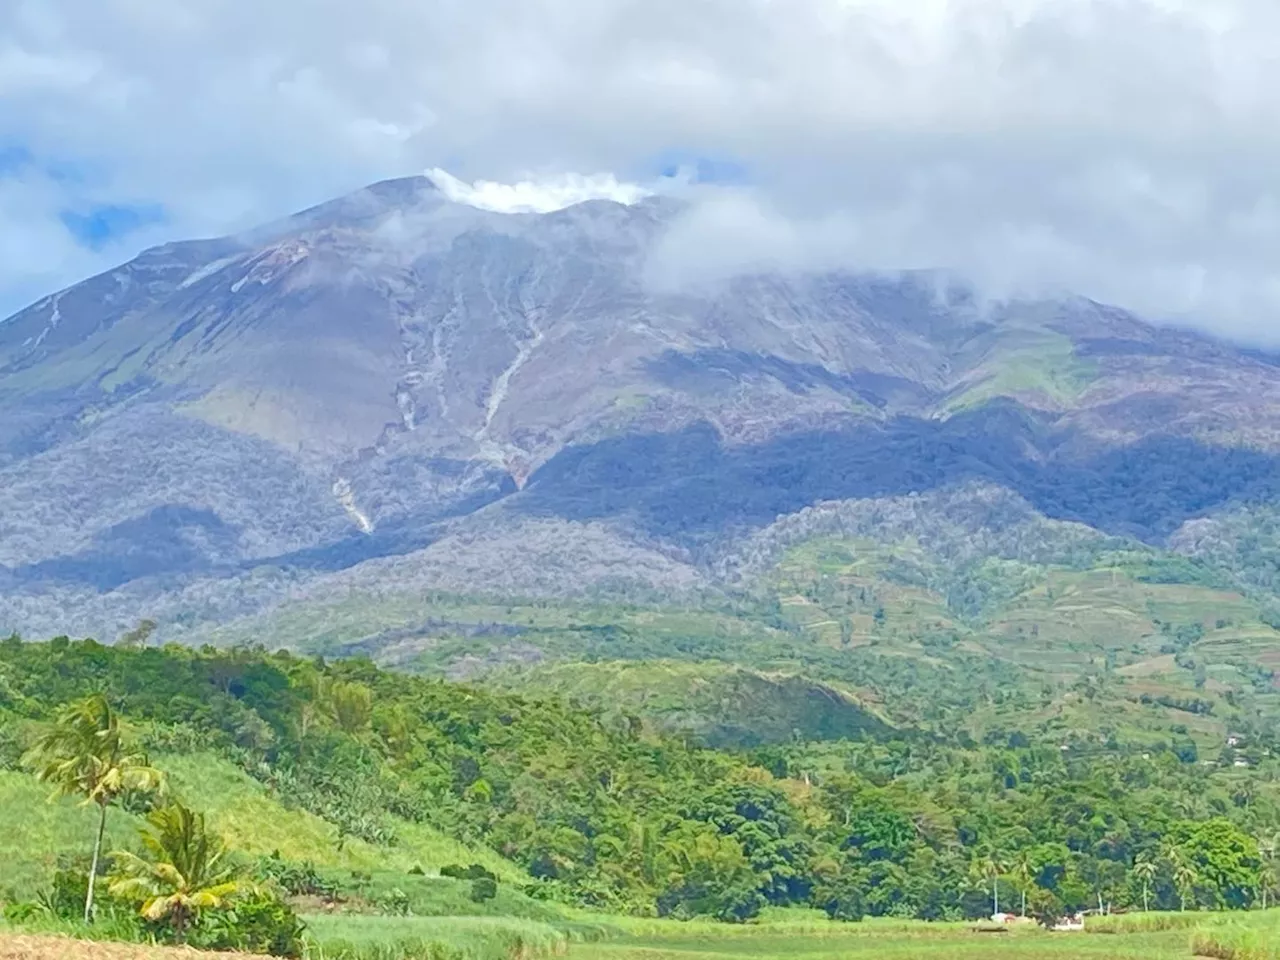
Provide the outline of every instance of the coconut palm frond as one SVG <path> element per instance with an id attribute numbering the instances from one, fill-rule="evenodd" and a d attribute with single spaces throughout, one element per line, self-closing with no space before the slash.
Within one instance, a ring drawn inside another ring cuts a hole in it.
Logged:
<path id="1" fill-rule="evenodd" d="M 146 920 L 169 923 L 179 940 L 183 939 L 188 925 L 197 919 L 202 911 L 220 908 L 252 887 L 235 875 L 235 870 L 222 864 L 227 850 L 221 840 L 208 830 L 204 817 L 177 803 L 151 812 L 141 838 L 146 852 L 143 856 L 124 852 L 117 861 L 117 876 L 111 887 L 122 895 L 140 902 L 140 913 Z"/>

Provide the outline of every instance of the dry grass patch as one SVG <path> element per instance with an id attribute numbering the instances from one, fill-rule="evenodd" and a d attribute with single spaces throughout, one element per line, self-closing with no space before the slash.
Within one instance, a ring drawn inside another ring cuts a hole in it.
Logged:
<path id="1" fill-rule="evenodd" d="M 33 936 L 0 934 L 0 960 L 220 960 L 268 960 L 268 958 L 242 953 L 213 953 L 184 948 L 145 946 L 132 944 L 93 942 L 55 936 Z"/>

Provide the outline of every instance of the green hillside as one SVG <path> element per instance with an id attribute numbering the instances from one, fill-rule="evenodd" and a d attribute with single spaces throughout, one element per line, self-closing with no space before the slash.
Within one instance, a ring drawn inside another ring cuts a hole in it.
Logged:
<path id="1" fill-rule="evenodd" d="M 858 736 L 864 715 L 899 729 L 979 742 L 991 732 L 1018 730 L 1061 742 L 1119 742 L 1141 747 L 1189 736 L 1208 756 L 1217 756 L 1231 733 L 1244 733 L 1256 742 L 1276 734 L 1280 702 L 1273 672 L 1280 659 L 1280 534 L 1272 509 L 1242 502 L 1187 524 L 1162 547 L 1046 516 L 1009 490 L 976 482 L 916 496 L 825 503 L 784 517 L 709 557 L 710 573 L 734 589 L 636 603 L 415 592 L 393 584 L 286 602 L 267 613 L 183 638 L 226 647 L 250 641 L 327 656 L 367 656 L 383 666 L 445 678 L 554 694 L 712 744 L 741 746 Z"/>
<path id="2" fill-rule="evenodd" d="M 562 694 L 584 704 L 635 714 L 662 730 L 690 733 L 708 743 L 746 745 L 792 739 L 837 739 L 857 733 L 862 713 L 893 726 L 981 737 L 991 728 L 1040 728 L 1046 733 L 1154 742 L 1186 726 L 1202 749 L 1219 750 L 1229 732 L 1269 733 L 1280 719 L 1280 697 L 1273 680 L 1280 642 L 1267 597 L 1231 588 L 1229 575 L 1194 560 L 1098 539 L 1082 543 L 1067 529 L 1057 542 L 1019 536 L 1019 550 L 984 548 L 966 559 L 935 541 L 818 537 L 787 548 L 740 597 L 696 609 L 559 601 L 493 601 L 449 595 L 352 596 L 331 604 L 303 603 L 281 608 L 271 618 L 225 629 L 213 638 L 227 645 L 253 633 L 298 650 L 341 656 L 366 655 L 387 666 L 432 675 Z"/>
<path id="3" fill-rule="evenodd" d="M 1262 602 L 1204 581 L 1212 579 L 1192 564 L 1140 553 L 1108 553 L 1073 567 L 988 558 L 959 573 L 915 544 L 886 545 L 856 541 L 819 540 L 791 550 L 771 575 L 786 619 L 820 644 L 857 654 L 875 652 L 943 665 L 976 657 L 989 663 L 983 674 L 1001 673 L 1006 689 L 972 703 L 971 728 L 980 735 L 983 723 L 1085 722 L 1081 732 L 1120 733 L 1131 738 L 1163 735 L 1171 724 L 1191 725 L 1211 744 L 1237 729 L 1275 729 L 1280 707 L 1271 671 L 1280 639 Z M 1075 716 L 1080 701 L 1089 703 L 1087 719 Z"/>
<path id="4" fill-rule="evenodd" d="M 403 876 L 416 867 L 433 876 L 447 864 L 480 862 L 508 882 L 528 882 L 527 873 L 489 849 L 456 841 L 425 825 L 387 817 L 396 835 L 394 845 L 372 843 L 357 837 L 343 837 L 338 826 L 306 810 L 283 804 L 281 797 L 226 758 L 213 753 L 202 752 L 183 755 L 161 754 L 151 759 L 166 775 L 172 797 L 206 812 L 213 827 L 237 851 L 252 858 L 277 854 L 290 862 L 306 862 L 336 874 L 385 870 Z M 68 802 L 48 802 L 50 791 L 29 774 L 16 770 L 0 770 L 0 811 L 5 811 L 6 828 L 0 835 L 0 861 L 7 866 L 3 887 L 15 898 L 33 897 L 59 862 L 82 854 L 94 822 L 94 810 Z M 122 811 L 109 823 L 108 847 L 129 847 L 143 821 L 139 814 Z"/>
<path id="5" fill-rule="evenodd" d="M 794 675 L 760 672 L 713 661 L 693 662 L 658 660 L 553 664 L 529 669 L 499 671 L 485 678 L 492 685 L 554 694 L 612 716 L 641 718 L 663 733 L 685 735 L 713 747 L 748 747 L 799 740 L 831 740 L 885 737 L 891 730 L 878 715 L 851 694 L 835 686 Z"/>

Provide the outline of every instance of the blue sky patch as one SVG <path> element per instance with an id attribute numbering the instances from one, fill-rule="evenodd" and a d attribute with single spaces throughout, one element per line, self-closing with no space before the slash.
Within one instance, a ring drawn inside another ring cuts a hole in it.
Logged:
<path id="1" fill-rule="evenodd" d="M 163 206 L 156 204 L 123 205 L 105 204 L 88 207 L 82 210 L 63 210 L 60 215 L 63 224 L 79 243 L 91 249 L 98 250 L 110 242 L 144 227 L 165 222 L 166 216 Z"/>
<path id="2" fill-rule="evenodd" d="M 685 172 L 692 172 L 692 182 L 700 184 L 742 184 L 748 181 L 747 169 L 744 164 L 733 160 L 702 157 L 676 152 L 668 152 L 659 158 L 657 164 L 661 177 L 676 177 Z"/>
<path id="3" fill-rule="evenodd" d="M 0 143 L 0 176 L 4 176 L 26 168 L 32 163 L 33 157 L 27 149 L 21 146 Z"/>
<path id="4" fill-rule="evenodd" d="M 51 181 L 63 187 L 68 195 L 65 208 L 59 212 L 59 218 L 66 229 L 82 246 L 96 250 L 141 228 L 165 222 L 168 216 L 162 204 L 149 202 L 126 204 L 96 202 L 82 195 L 92 183 L 102 181 L 93 165 L 72 160 L 54 159 L 38 156 L 22 143 L 0 137 L 0 178 L 34 177 L 37 181 Z"/>

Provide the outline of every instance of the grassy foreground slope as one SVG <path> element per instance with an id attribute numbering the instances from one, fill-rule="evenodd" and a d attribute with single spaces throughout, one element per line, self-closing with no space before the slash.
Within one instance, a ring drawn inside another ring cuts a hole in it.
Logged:
<path id="1" fill-rule="evenodd" d="M 48 803 L 49 789 L 25 773 L 0 769 L 0 867 L 0 899 L 6 892 L 11 899 L 24 899 L 35 895 L 48 881 L 60 858 L 83 853 L 86 837 L 90 837 L 96 824 L 95 811 L 68 802 Z M 141 820 L 123 812 L 110 820 L 106 842 L 110 848 L 118 847 L 132 841 Z"/>
<path id="2" fill-rule="evenodd" d="M 975 960 L 1190 960 L 1186 935 L 1155 935 L 1120 938 L 1051 935 L 1003 936 L 962 931 L 947 935 L 906 932 L 872 938 L 856 933 L 826 936 L 779 934 L 742 938 L 674 934 L 668 937 L 643 937 L 574 948 L 567 955 L 574 960 L 744 960 L 782 960 L 797 957 L 811 960 Z"/>
<path id="3" fill-rule="evenodd" d="M 1208 913 L 1137 913 L 1105 918 L 1119 922 L 1100 924 L 1100 933 L 1089 923 L 1087 933 L 1049 933 L 1033 927 L 1016 927 L 1006 934 L 984 933 L 967 924 L 924 924 L 894 920 L 868 920 L 856 926 L 775 917 L 757 926 L 733 928 L 695 923 L 675 925 L 658 921 L 618 920 L 618 932 L 602 943 L 574 946 L 567 955 L 574 960 L 687 960 L 715 958 L 726 960 L 780 960 L 797 956 L 814 960 L 913 960 L 931 958 L 942 960 L 1038 960 L 1045 957 L 1066 960 L 1184 960 L 1193 956 L 1223 960 L 1275 960 L 1280 957 L 1280 910 L 1232 915 Z"/>
<path id="4" fill-rule="evenodd" d="M 358 915 L 312 915 L 307 918 L 310 931 L 306 960 L 508 960 L 512 957 L 566 956 L 571 960 L 781 960 L 796 957 L 824 960 L 908 960 L 927 958 L 970 960 L 1190 960 L 1193 956 L 1238 960 L 1273 960 L 1280 955 L 1279 910 L 1231 916 L 1211 913 L 1127 914 L 1099 931 L 1055 935 L 1033 927 L 1016 927 L 1004 934 L 980 932 L 973 924 L 869 919 L 860 924 L 840 924 L 800 911 L 774 911 L 748 927 L 593 915 L 580 922 L 543 923 L 515 918 L 447 917 L 429 918 Z M 63 937 L 22 935 L 7 931 L 0 920 L 0 960 L 167 960 L 181 956 L 202 960 L 228 955 L 73 941 Z"/>
<path id="5" fill-rule="evenodd" d="M 1197 956 L 1220 958 L 1224 960 L 1278 960 L 1280 956 L 1280 911 L 1268 911 L 1265 916 L 1257 918 L 1228 918 L 1218 923 L 1196 930 L 1192 937 L 1192 948 Z"/>
<path id="6" fill-rule="evenodd" d="M 276 853 L 289 861 L 309 861 L 322 868 L 362 871 L 383 870 L 405 873 L 418 867 L 433 875 L 444 865 L 480 863 L 505 881 L 523 882 L 528 879 L 525 872 L 484 845 L 467 845 L 425 824 L 387 814 L 387 822 L 395 842 L 391 845 L 370 842 L 357 836 L 343 835 L 340 827 L 302 808 L 283 806 L 279 794 L 218 755 L 204 752 L 184 755 L 170 754 L 155 758 L 158 765 L 166 771 L 177 794 L 208 813 L 211 823 L 233 848 L 255 857 Z"/>
<path id="7" fill-rule="evenodd" d="M 338 826 L 304 809 L 283 805 L 279 796 L 226 759 L 208 751 L 184 755 L 160 754 L 150 759 L 167 777 L 171 797 L 205 811 L 211 825 L 237 852 L 254 858 L 276 853 L 290 862 L 307 862 L 334 873 L 386 871 L 406 876 L 415 867 L 435 875 L 443 865 L 480 862 L 506 882 L 524 882 L 529 878 L 523 871 L 488 848 L 463 844 L 426 825 L 390 819 L 396 830 L 396 844 L 388 846 L 341 834 Z M 0 770 L 0 862 L 6 867 L 0 877 L 0 890 L 13 899 L 27 899 L 39 892 L 58 863 L 82 855 L 96 821 L 94 811 L 68 800 L 49 802 L 49 789 L 24 772 Z M 109 818 L 106 850 L 133 848 L 142 817 L 119 809 Z"/>

